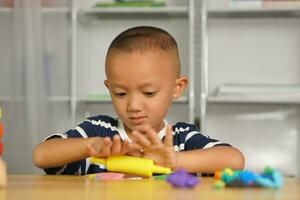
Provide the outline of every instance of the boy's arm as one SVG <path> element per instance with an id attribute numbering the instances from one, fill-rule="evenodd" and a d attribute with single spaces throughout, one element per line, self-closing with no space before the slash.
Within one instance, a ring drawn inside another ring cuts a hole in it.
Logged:
<path id="1" fill-rule="evenodd" d="M 215 146 L 210 148 L 185 151 L 175 153 L 176 158 L 176 162 L 174 168 L 175 169 L 184 168 L 190 172 L 213 173 L 218 170 L 222 170 L 226 167 L 229 167 L 233 169 L 244 169 L 244 157 L 242 153 L 238 149 L 228 146 Z"/>
<path id="2" fill-rule="evenodd" d="M 233 169 L 242 169 L 244 166 L 244 158 L 242 153 L 238 150 L 232 147 L 228 146 L 217 146 L 204 149 L 191 150 L 178 152 L 174 152 L 172 130 L 170 125 L 168 125 L 164 142 L 160 141 L 157 136 L 155 131 L 151 127 L 147 126 L 143 127 L 140 131 L 133 131 L 132 134 L 134 138 L 135 145 L 134 148 L 138 149 L 143 150 L 144 157 L 154 160 L 156 164 L 172 168 L 174 170 L 181 168 L 185 168 L 188 172 L 205 173 L 213 173 L 226 167 L 229 167 Z"/>
<path id="3" fill-rule="evenodd" d="M 119 136 L 115 135 L 112 140 L 108 137 L 104 138 L 97 137 L 85 138 L 65 138 L 67 139 L 56 138 L 45 141 L 37 145 L 34 150 L 32 155 L 34 164 L 38 167 L 43 168 L 59 167 L 69 163 L 81 160 L 91 156 L 100 157 L 106 157 L 110 155 L 118 155 L 127 154 L 128 150 L 129 143 L 126 141 L 122 142 Z"/>
<path id="4" fill-rule="evenodd" d="M 59 138 L 55 138 L 43 142 L 37 145 L 34 150 L 32 155 L 34 164 L 38 167 L 43 168 L 47 168 L 63 166 L 64 164 L 69 163 L 80 160 L 88 156 L 86 149 L 87 144 L 90 138 L 73 138 L 65 139 Z"/>

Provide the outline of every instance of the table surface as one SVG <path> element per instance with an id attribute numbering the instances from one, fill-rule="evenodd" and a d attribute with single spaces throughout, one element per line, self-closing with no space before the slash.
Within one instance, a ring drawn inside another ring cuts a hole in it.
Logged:
<path id="1" fill-rule="evenodd" d="M 284 184 L 281 189 L 259 188 L 235 188 L 213 189 L 213 185 L 214 179 L 209 177 L 200 178 L 200 182 L 195 188 L 174 188 L 165 181 L 150 179 L 135 180 L 103 181 L 90 179 L 82 176 L 53 176 L 31 175 L 8 175 L 8 182 L 7 186 L 0 188 L 0 199 L 41 199 L 45 200 L 50 199 L 64 199 L 68 200 L 85 199 L 110 199 L 108 200 L 120 199 L 124 200 L 128 199 L 132 200 L 165 199 L 191 200 L 192 199 L 275 199 L 300 199 L 300 179 L 292 178 L 284 178 Z"/>

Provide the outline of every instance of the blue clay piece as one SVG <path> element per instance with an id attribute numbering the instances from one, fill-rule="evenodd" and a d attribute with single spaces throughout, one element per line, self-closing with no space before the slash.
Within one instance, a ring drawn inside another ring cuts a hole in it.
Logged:
<path id="1" fill-rule="evenodd" d="M 226 186 L 235 187 L 241 187 L 239 186 L 250 187 L 252 186 L 257 187 L 278 188 L 282 187 L 283 181 L 281 173 L 279 171 L 271 169 L 272 168 L 266 168 L 263 173 L 259 174 L 253 172 L 248 170 L 236 171 L 232 171 L 235 173 L 228 174 L 227 172 L 227 175 L 224 169 L 221 178 L 221 180 L 225 182 Z"/>
<path id="2" fill-rule="evenodd" d="M 246 170 L 239 173 L 239 178 L 244 185 L 253 185 L 254 182 L 257 177 L 258 176 L 253 173 L 253 172 Z"/>

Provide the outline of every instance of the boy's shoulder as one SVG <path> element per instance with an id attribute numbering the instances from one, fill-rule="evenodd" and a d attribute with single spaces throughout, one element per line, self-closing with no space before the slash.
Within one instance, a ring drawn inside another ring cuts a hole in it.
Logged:
<path id="1" fill-rule="evenodd" d="M 107 115 L 99 115 L 95 116 L 92 116 L 87 118 L 86 121 L 88 121 L 92 123 L 93 125 L 97 125 L 105 123 L 107 124 L 111 124 L 113 126 L 117 126 L 118 124 L 118 119 Z"/>
<path id="2" fill-rule="evenodd" d="M 177 122 L 177 123 L 173 125 L 173 130 L 176 132 L 188 132 L 195 131 L 199 132 L 199 130 L 195 124 L 185 123 L 187 122 Z"/>
<path id="3" fill-rule="evenodd" d="M 92 120 L 101 120 L 108 121 L 112 121 L 116 120 L 117 122 L 117 119 L 107 115 L 97 115 L 93 116 L 87 117 L 87 119 Z"/>

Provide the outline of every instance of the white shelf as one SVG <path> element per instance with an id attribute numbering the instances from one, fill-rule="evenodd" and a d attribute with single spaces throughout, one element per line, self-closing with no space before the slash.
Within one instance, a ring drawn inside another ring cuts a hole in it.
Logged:
<path id="1" fill-rule="evenodd" d="M 53 97 L 49 97 L 50 102 L 63 102 L 61 103 L 66 102 L 70 102 L 70 97 L 68 96 L 51 96 Z"/>
<path id="2" fill-rule="evenodd" d="M 51 96 L 53 97 L 49 97 L 49 101 L 52 102 L 62 102 L 62 103 L 66 102 L 70 102 L 70 97 L 66 96 Z M 0 102 L 8 102 L 12 100 L 12 98 L 5 96 L 1 97 L 0 98 Z M 23 97 L 22 97 L 23 99 L 25 98 Z"/>
<path id="3" fill-rule="evenodd" d="M 89 97 L 83 98 L 78 98 L 77 101 L 79 103 L 96 104 L 103 103 L 111 103 L 111 99 L 108 95 L 107 97 L 97 98 L 87 98 Z"/>
<path id="4" fill-rule="evenodd" d="M 9 100 L 10 99 L 6 96 L 0 96 L 0 102 L 5 102 Z"/>
<path id="5" fill-rule="evenodd" d="M 43 8 L 42 10 L 44 14 L 57 14 L 59 13 L 66 14 L 71 12 L 71 9 L 70 8 L 66 8 L 62 7 L 60 8 Z"/>
<path id="6" fill-rule="evenodd" d="M 94 98 L 78 98 L 77 101 L 79 103 L 96 104 L 101 103 L 111 103 L 111 101 L 110 97 L 106 97 L 108 98 L 98 98 L 100 99 Z M 177 101 L 176 99 L 174 102 L 175 103 L 186 103 L 188 102 L 188 98 L 185 96 L 180 97 Z"/>
<path id="7" fill-rule="evenodd" d="M 143 16 L 160 17 L 158 16 L 187 17 L 188 15 L 188 7 L 186 6 L 179 6 L 175 7 L 130 7 L 110 8 L 95 8 L 83 9 L 79 10 L 79 15 L 80 17 L 87 16 L 93 18 L 97 18 L 100 16 L 107 16 L 105 17 L 111 16 L 120 17 L 120 15 L 126 15 L 135 16 L 137 15 L 141 17 Z"/>
<path id="8" fill-rule="evenodd" d="M 258 8 L 254 7 L 236 8 L 226 8 L 210 9 L 208 12 L 208 16 L 212 18 L 228 18 L 243 17 L 247 18 L 248 17 L 300 17 L 300 6 L 290 6 L 286 7 L 264 7 Z"/>
<path id="9" fill-rule="evenodd" d="M 64 14 L 64 13 L 66 14 L 71 12 L 70 8 L 67 8 L 62 7 L 58 8 L 42 8 L 42 13 L 45 14 L 56 14 L 60 13 Z M 9 14 L 13 13 L 13 8 L 7 7 L 0 7 L 0 14 Z"/>
<path id="10" fill-rule="evenodd" d="M 2 7 L 0 7 L 0 14 L 7 14 L 12 13 L 12 8 Z"/>
<path id="11" fill-rule="evenodd" d="M 232 102 L 241 103 L 273 103 L 296 104 L 300 103 L 300 85 L 269 85 L 247 84 L 223 84 L 217 89 L 217 93 L 215 95 L 211 95 L 208 99 L 209 102 L 220 103 L 234 103 Z"/>
<path id="12" fill-rule="evenodd" d="M 282 97 L 277 97 L 277 98 L 265 96 L 266 97 L 258 96 L 236 96 L 232 95 L 234 96 L 224 96 L 220 97 L 212 96 L 207 98 L 208 103 L 246 103 L 255 104 L 253 103 L 260 104 L 300 104 L 300 96 L 298 97 L 293 97 L 293 98 L 281 96 Z"/>

